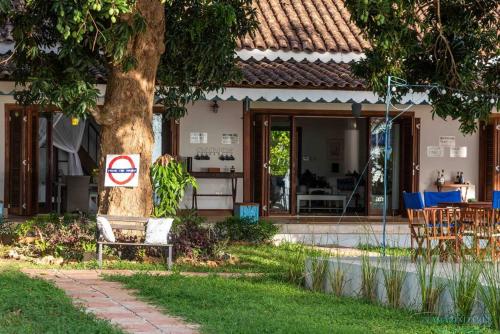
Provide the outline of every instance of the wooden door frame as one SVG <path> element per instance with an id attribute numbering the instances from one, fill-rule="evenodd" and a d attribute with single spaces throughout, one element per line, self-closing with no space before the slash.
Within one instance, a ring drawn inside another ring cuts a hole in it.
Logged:
<path id="1" fill-rule="evenodd" d="M 22 144 L 21 161 L 27 161 L 26 170 L 21 172 L 20 183 L 20 195 L 21 205 L 18 212 L 14 213 L 20 215 L 32 215 L 38 212 L 38 187 L 34 191 L 34 184 L 38 185 L 38 137 L 34 138 L 34 133 L 38 133 L 38 107 L 34 106 L 22 106 L 15 104 L 4 104 L 5 116 L 5 167 L 4 198 L 5 205 L 10 211 L 11 203 L 10 192 L 12 183 L 10 150 L 11 146 L 11 128 L 10 119 L 11 113 L 19 109 L 22 113 L 21 117 L 26 117 L 26 124 L 22 124 L 21 140 Z M 27 207 L 22 207 L 24 203 Z"/>
<path id="2" fill-rule="evenodd" d="M 252 165 L 252 154 L 254 142 L 252 127 L 254 125 L 255 115 L 260 114 L 264 114 L 280 116 L 292 116 L 294 130 L 295 128 L 295 117 L 340 117 L 353 118 L 351 110 L 323 110 L 319 109 L 315 110 L 289 109 L 253 108 L 244 107 L 243 114 L 243 168 L 244 178 L 243 182 L 244 186 L 244 201 L 249 202 L 253 200 L 254 186 L 254 173 Z M 291 183 L 291 194 L 290 205 L 292 209 L 290 215 L 295 215 L 296 205 L 296 175 L 291 174 L 291 178 L 295 182 Z M 378 117 L 385 117 L 385 111 L 364 110 L 361 118 Z M 292 152 L 294 173 L 297 173 L 297 145 L 292 145 Z M 369 201 L 368 192 L 368 177 L 365 189 L 365 214 L 368 214 L 368 205 Z M 407 111 L 399 117 L 411 117 L 415 119 L 415 111 Z M 400 113 L 391 111 L 390 115 L 395 116 Z M 292 137 L 296 140 L 297 135 L 295 130 Z M 412 182 L 418 182 L 418 174 Z M 369 156 L 369 150 L 367 150 L 367 159 Z M 416 154 L 420 154 L 418 149 Z M 366 140 L 369 141 L 369 135 Z"/>
<path id="3" fill-rule="evenodd" d="M 404 202 L 402 196 L 403 191 L 412 192 L 419 192 L 420 160 L 420 135 L 421 119 L 417 117 L 413 117 L 410 124 L 412 145 L 413 148 L 409 157 L 408 156 L 407 152 L 402 151 L 402 155 L 399 164 L 400 171 L 399 196 L 399 214 L 405 217 L 407 216 L 406 210 L 404 210 Z M 406 168 L 411 167 L 411 188 L 405 189 L 405 185 L 403 171 Z M 404 139 L 405 139 L 403 131 L 400 132 L 400 147 L 404 147 L 405 143 Z M 407 157 L 411 159 L 412 164 L 410 167 L 407 161 Z"/>
<path id="4" fill-rule="evenodd" d="M 252 200 L 259 204 L 260 208 L 260 216 L 268 216 L 270 212 L 268 207 L 269 203 L 269 182 L 270 184 L 269 172 L 262 169 L 266 168 L 264 164 L 268 162 L 269 150 L 264 149 L 269 146 L 269 125 L 270 115 L 265 114 L 260 116 L 260 120 L 253 116 L 252 123 L 254 126 L 252 130 L 252 142 L 258 141 L 256 135 L 260 136 L 259 142 L 261 143 L 260 146 L 253 145 L 251 152 L 248 152 L 253 163 L 251 163 L 252 171 L 251 169 L 252 179 Z M 256 128 L 258 122 L 260 127 L 262 133 L 256 134 Z M 257 179 L 259 175 L 260 185 L 256 185 Z M 261 149 L 257 152 L 257 147 Z"/>
<path id="5" fill-rule="evenodd" d="M 487 152 L 488 146 L 487 144 L 488 140 L 486 130 L 486 126 L 493 122 L 491 125 L 500 125 L 500 114 L 490 114 L 487 125 L 483 120 L 479 124 L 479 158 L 478 169 L 479 167 L 478 176 L 478 185 L 477 196 L 479 200 L 486 200 L 487 198 L 487 172 Z M 494 140 L 493 145 L 494 145 L 493 150 L 496 151 L 495 156 L 496 164 L 498 164 L 500 159 L 500 134 L 497 133 L 493 139 Z M 498 188 L 498 185 L 493 184 L 492 189 Z"/>

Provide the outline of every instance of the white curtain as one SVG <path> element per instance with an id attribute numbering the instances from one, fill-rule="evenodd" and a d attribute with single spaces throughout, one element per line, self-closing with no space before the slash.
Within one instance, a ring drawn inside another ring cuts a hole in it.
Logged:
<path id="1" fill-rule="evenodd" d="M 45 144 L 47 137 L 47 119 L 43 117 L 40 117 L 39 120 L 39 130 L 38 139 L 39 147 L 41 147 Z"/>
<path id="2" fill-rule="evenodd" d="M 83 175 L 83 172 L 80 160 L 78 155 L 78 151 L 81 145 L 82 140 L 85 128 L 85 120 L 80 120 L 78 125 L 75 126 L 71 124 L 71 118 L 59 113 L 55 115 L 53 122 L 53 145 L 69 154 L 68 163 L 69 175 Z"/>

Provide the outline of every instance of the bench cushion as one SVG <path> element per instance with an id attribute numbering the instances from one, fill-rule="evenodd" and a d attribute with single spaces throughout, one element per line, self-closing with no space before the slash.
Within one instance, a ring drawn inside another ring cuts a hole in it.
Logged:
<path id="1" fill-rule="evenodd" d="M 145 241 L 146 244 L 168 244 L 168 235 L 173 223 L 173 218 L 149 218 L 147 225 Z"/>
<path id="2" fill-rule="evenodd" d="M 108 241 L 109 242 L 114 242 L 117 240 L 116 239 L 108 219 L 102 216 L 98 216 L 96 220 L 97 220 L 97 227 L 99 231 L 99 234 L 103 236 L 104 240 Z"/>

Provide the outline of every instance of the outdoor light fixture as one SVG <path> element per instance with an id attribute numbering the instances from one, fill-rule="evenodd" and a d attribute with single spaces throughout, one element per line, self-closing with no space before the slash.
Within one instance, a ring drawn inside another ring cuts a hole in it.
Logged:
<path id="1" fill-rule="evenodd" d="M 217 102 L 218 101 L 214 101 L 211 107 L 213 112 L 214 113 L 218 113 L 219 110 L 219 106 Z"/>
<path id="2" fill-rule="evenodd" d="M 358 118 L 361 116 L 362 110 L 362 104 L 360 103 L 352 103 L 351 105 L 351 109 L 353 117 Z"/>
<path id="3" fill-rule="evenodd" d="M 72 126 L 78 126 L 79 122 L 79 118 L 75 117 L 71 117 L 71 122 Z"/>

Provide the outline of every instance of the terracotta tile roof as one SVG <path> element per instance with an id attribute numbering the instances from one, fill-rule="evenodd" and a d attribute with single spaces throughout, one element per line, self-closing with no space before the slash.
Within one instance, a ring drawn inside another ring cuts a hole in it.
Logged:
<path id="1" fill-rule="evenodd" d="M 272 61 L 265 59 L 258 61 L 252 58 L 248 60 L 238 59 L 237 65 L 241 70 L 243 75 L 243 79 L 234 85 L 250 87 L 297 88 L 354 89 L 367 89 L 364 81 L 354 78 L 350 70 L 350 64 L 346 63 L 339 63 L 331 61 L 326 63 L 318 61 L 314 62 L 304 61 L 298 62 L 292 59 L 287 61 L 277 60 Z"/>
<path id="2" fill-rule="evenodd" d="M 278 59 L 273 61 L 265 59 L 259 61 L 251 58 L 247 60 L 237 59 L 237 67 L 242 71 L 242 77 L 241 81 L 229 83 L 228 86 L 237 87 L 297 88 L 314 89 L 352 89 L 365 90 L 366 86 L 363 80 L 353 77 L 351 72 L 349 63 L 339 63 L 332 61 L 326 63 L 321 61 L 311 62 L 304 60 L 299 62 L 292 59 L 285 61 Z M 0 55 L 0 80 L 12 80 L 12 75 L 16 65 L 11 61 L 4 61 L 9 57 L 10 53 Z M 91 74 L 96 78 L 97 82 L 102 83 L 106 83 L 106 69 L 102 67 L 90 69 Z"/>
<path id="3" fill-rule="evenodd" d="M 370 45 L 361 37 L 361 31 L 350 20 L 350 14 L 345 7 L 343 0 L 254 0 L 259 26 L 254 36 L 247 36 L 238 41 L 238 49 L 249 49 L 318 52 L 362 52 Z"/>
<path id="4" fill-rule="evenodd" d="M 259 25 L 254 36 L 247 36 L 238 41 L 238 49 L 249 49 L 318 52 L 363 52 L 363 49 L 368 48 L 369 44 L 362 38 L 360 30 L 350 20 L 350 15 L 344 4 L 344 0 L 254 0 L 254 5 L 257 11 Z M 0 42 L 12 42 L 10 31 L 12 27 L 8 24 L 0 28 Z M 23 0 L 13 0 L 17 8 L 22 8 Z"/>

